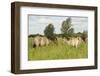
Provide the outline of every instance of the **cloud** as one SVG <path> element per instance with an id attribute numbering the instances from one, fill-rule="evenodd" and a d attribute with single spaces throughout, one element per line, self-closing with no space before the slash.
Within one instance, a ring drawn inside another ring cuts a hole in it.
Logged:
<path id="1" fill-rule="evenodd" d="M 72 24 L 75 30 L 75 32 L 82 32 L 88 30 L 88 18 L 86 17 L 73 17 L 72 20 Z"/>

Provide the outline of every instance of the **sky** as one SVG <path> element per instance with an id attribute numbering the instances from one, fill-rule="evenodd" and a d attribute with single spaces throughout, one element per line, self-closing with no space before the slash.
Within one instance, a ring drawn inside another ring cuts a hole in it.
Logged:
<path id="1" fill-rule="evenodd" d="M 38 15 L 29 15 L 28 22 L 29 20 L 28 24 L 29 22 L 28 27 L 29 28 L 28 31 L 29 36 L 31 34 L 39 34 L 44 35 L 44 30 L 47 25 L 48 27 L 48 23 L 49 25 L 50 23 L 54 25 L 55 31 L 53 31 L 57 34 L 60 34 L 61 32 L 61 26 L 63 21 L 69 18 L 68 16 L 52 16 Z M 74 31 L 75 33 L 80 32 L 87 31 L 88 27 L 88 18 L 86 17 L 73 17 L 69 16 L 71 17 L 71 22 L 72 26 L 74 29 Z"/>

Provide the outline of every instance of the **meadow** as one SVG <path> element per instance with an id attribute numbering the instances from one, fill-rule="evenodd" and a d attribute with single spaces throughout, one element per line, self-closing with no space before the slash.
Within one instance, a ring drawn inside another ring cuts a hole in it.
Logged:
<path id="1" fill-rule="evenodd" d="M 53 43 L 51 43 L 47 46 L 42 46 L 35 48 L 33 48 L 32 43 L 32 39 L 30 36 L 28 39 L 28 60 L 48 60 L 63 59 L 77 59 L 84 58 L 88 58 L 88 44 L 84 42 L 82 42 L 78 48 L 73 47 L 68 45 L 62 42 L 64 41 L 61 39 L 58 40 L 57 44 Z"/>

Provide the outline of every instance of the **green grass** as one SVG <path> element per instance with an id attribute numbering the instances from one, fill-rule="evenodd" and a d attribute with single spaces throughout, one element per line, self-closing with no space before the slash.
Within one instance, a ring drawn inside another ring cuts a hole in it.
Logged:
<path id="1" fill-rule="evenodd" d="M 87 43 L 83 43 L 85 42 L 81 43 L 81 45 L 77 48 L 71 46 L 67 46 L 69 45 L 63 43 L 61 39 L 57 42 L 59 43 L 57 44 L 52 43 L 47 46 L 42 46 L 37 48 L 33 48 L 32 45 L 32 38 L 29 38 L 28 41 L 28 60 L 47 60 L 62 59 L 72 59 L 87 58 L 88 56 Z"/>

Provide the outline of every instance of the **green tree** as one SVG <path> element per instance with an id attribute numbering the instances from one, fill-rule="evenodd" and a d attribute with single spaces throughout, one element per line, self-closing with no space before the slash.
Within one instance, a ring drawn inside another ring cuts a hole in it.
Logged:
<path id="1" fill-rule="evenodd" d="M 61 31 L 64 36 L 68 36 L 69 34 L 69 36 L 73 34 L 74 30 L 72 27 L 71 20 L 70 16 L 69 18 L 62 22 L 62 24 Z"/>
<path id="2" fill-rule="evenodd" d="M 53 24 L 49 24 L 48 27 L 47 25 L 44 31 L 45 36 L 52 40 L 55 40 L 56 37 L 54 33 L 55 28 L 54 28 Z"/>

